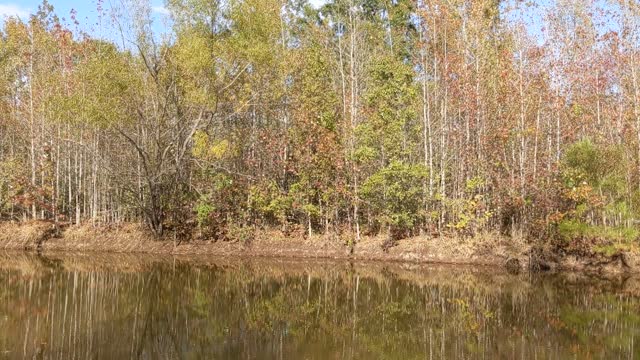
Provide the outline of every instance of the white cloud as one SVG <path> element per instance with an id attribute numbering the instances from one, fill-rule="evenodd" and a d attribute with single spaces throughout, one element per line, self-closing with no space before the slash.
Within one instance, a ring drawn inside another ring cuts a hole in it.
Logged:
<path id="1" fill-rule="evenodd" d="M 156 13 L 167 16 L 170 15 L 170 11 L 166 8 L 162 6 L 153 6 L 152 9 L 153 12 Z"/>
<path id="2" fill-rule="evenodd" d="M 20 5 L 10 4 L 0 4 L 0 20 L 9 17 L 13 17 L 13 16 L 25 19 L 29 16 L 30 12 L 29 9 L 18 6 Z"/>

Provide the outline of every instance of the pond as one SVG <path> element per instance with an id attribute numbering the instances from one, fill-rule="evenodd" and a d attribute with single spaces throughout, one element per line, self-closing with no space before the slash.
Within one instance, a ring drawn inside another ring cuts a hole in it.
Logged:
<path id="1" fill-rule="evenodd" d="M 136 255 L 123 256 L 96 254 L 43 256 L 5 253 L 0 255 L 0 359 L 444 359 L 640 359 L 640 280 L 621 276 L 607 279 L 568 274 L 546 275 L 511 275 L 492 268 L 449 266 L 270 259 L 210 258 L 167 258 Z"/>

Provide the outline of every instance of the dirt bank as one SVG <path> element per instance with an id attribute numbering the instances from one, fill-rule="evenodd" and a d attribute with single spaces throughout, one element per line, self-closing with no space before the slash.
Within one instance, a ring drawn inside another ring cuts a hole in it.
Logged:
<path id="1" fill-rule="evenodd" d="M 416 237 L 399 241 L 389 249 L 385 247 L 385 237 L 366 237 L 352 247 L 336 237 L 314 237 L 306 239 L 286 237 L 277 231 L 261 231 L 249 242 L 201 241 L 177 242 L 170 239 L 162 241 L 155 240 L 143 226 L 135 224 L 95 227 L 88 225 L 61 228 L 47 222 L 11 223 L 0 223 L 0 249 L 11 250 L 35 250 L 45 252 L 95 252 L 230 256 L 249 257 L 318 258 L 387 261 L 414 263 L 436 263 L 499 266 L 515 272 L 530 269 L 543 271 L 548 270 L 556 271 L 563 270 L 594 273 L 640 273 L 640 256 L 635 253 L 618 253 L 611 255 L 595 254 L 559 254 L 550 249 L 534 248 L 522 241 L 493 234 L 486 234 L 472 238 Z"/>

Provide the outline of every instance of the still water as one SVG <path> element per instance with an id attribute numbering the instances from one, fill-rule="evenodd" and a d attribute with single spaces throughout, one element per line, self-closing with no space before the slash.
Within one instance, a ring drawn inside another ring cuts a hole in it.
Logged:
<path id="1" fill-rule="evenodd" d="M 224 258 L 186 259 L 107 255 L 43 256 L 0 253 L 0 359 L 384 359 L 640 359 L 640 283 L 638 279 L 621 277 L 606 279 L 567 275 L 509 275 L 498 270 L 485 268 L 362 263 Z"/>

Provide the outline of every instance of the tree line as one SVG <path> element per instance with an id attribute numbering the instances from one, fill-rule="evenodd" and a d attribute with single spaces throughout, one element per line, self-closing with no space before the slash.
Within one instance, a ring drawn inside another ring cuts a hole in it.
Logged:
<path id="1" fill-rule="evenodd" d="M 99 1 L 100 28 L 92 33 L 81 31 L 74 12 L 68 21 L 59 18 L 46 0 L 29 19 L 6 18 L 0 36 L 0 216 L 6 220 L 44 219 L 73 223 L 145 222 L 156 235 L 176 234 L 224 239 L 248 238 L 258 228 L 281 228 L 285 233 L 338 234 L 352 244 L 364 236 L 387 233 L 392 240 L 420 234 L 470 236 L 487 230 L 535 238 L 637 240 L 636 222 L 640 212 L 640 4 L 627 0 L 594 1 L 558 0 L 546 7 L 514 0 L 332 0 L 317 9 L 304 0 L 167 0 L 172 25 L 164 35 L 156 33 L 150 4 L 142 0 L 127 0 L 107 11 Z M 528 20 L 532 15 L 544 20 L 544 28 L 532 32 Z M 103 29 L 111 29 L 113 37 L 99 36 Z"/>

